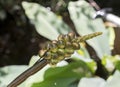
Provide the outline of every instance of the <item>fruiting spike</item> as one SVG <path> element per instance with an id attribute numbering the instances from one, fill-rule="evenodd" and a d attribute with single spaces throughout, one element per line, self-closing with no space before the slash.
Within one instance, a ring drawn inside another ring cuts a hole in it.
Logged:
<path id="1" fill-rule="evenodd" d="M 77 39 L 77 42 L 82 42 L 92 38 L 98 36 L 102 34 L 102 32 L 97 32 L 83 36 L 75 38 Z"/>
<path id="2" fill-rule="evenodd" d="M 64 35 L 59 35 L 57 40 L 55 40 L 51 42 L 47 45 L 47 50 L 41 50 L 40 54 L 41 54 L 44 59 L 48 60 L 50 64 L 56 64 L 60 61 L 64 60 L 66 57 L 70 57 L 74 52 L 74 50 L 76 50 L 80 49 L 80 45 L 79 43 L 87 40 L 102 34 L 102 32 L 98 32 L 90 34 L 80 37 L 75 37 L 77 36 L 73 33 L 71 33 Z M 60 58 L 58 57 L 61 56 Z"/>
<path id="3" fill-rule="evenodd" d="M 54 41 L 52 41 L 49 45 L 48 43 L 47 48 L 41 50 L 39 54 L 39 55 L 44 58 L 38 60 L 35 64 L 20 75 L 10 83 L 7 87 L 17 87 L 17 85 L 18 85 L 27 79 L 27 78 L 35 73 L 41 69 L 46 65 L 49 63 L 50 65 L 54 66 L 59 62 L 65 59 L 65 57 L 70 57 L 71 55 L 72 53 L 73 55 L 74 50 L 78 50 L 80 47 L 79 41 L 80 42 L 81 42 L 92 38 L 102 34 L 102 32 L 95 32 L 97 33 L 90 34 L 80 37 L 76 37 L 74 33 L 71 33 L 67 34 L 68 36 L 67 35 L 65 40 L 64 37 L 64 35 L 60 35 L 58 38 L 58 40 Z M 71 42 L 71 44 L 66 44 L 66 42 Z M 68 45 L 70 46 L 65 46 Z M 66 41 L 67 40 L 69 41 Z"/>

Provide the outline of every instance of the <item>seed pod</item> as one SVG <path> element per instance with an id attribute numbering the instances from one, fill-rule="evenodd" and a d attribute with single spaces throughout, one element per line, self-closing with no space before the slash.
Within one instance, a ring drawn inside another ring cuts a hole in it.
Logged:
<path id="1" fill-rule="evenodd" d="M 65 50 L 65 54 L 70 54 L 70 55 L 74 53 L 74 49 L 70 48 L 68 49 L 67 47 Z"/>
<path id="2" fill-rule="evenodd" d="M 58 54 L 57 53 L 53 53 L 51 57 L 51 59 L 57 59 L 58 58 Z"/>
<path id="3" fill-rule="evenodd" d="M 51 46 L 50 51 L 54 53 L 56 53 L 58 48 L 56 44 L 54 42 Z"/>
<path id="4" fill-rule="evenodd" d="M 68 57 L 72 57 L 71 56 L 74 52 L 74 50 L 72 49 L 65 49 L 65 51 L 64 58 Z"/>
<path id="5" fill-rule="evenodd" d="M 64 35 L 59 35 L 57 39 L 59 41 L 60 40 L 64 40 Z"/>
<path id="6" fill-rule="evenodd" d="M 64 34 L 64 40 L 65 42 L 69 42 L 70 41 L 70 37 L 66 34 L 65 36 Z"/>
<path id="7" fill-rule="evenodd" d="M 48 51 L 48 52 L 45 53 L 44 56 L 45 59 L 51 59 L 52 55 L 52 53 Z"/>
<path id="8" fill-rule="evenodd" d="M 56 59 L 57 60 L 51 59 L 49 64 L 53 67 L 57 66 L 56 65 L 59 61 Z"/>
<path id="9" fill-rule="evenodd" d="M 71 54 L 65 54 L 64 57 L 65 58 L 71 57 Z"/>
<path id="10" fill-rule="evenodd" d="M 42 49 L 42 50 L 39 51 L 39 55 L 41 59 L 47 51 L 47 50 Z"/>
<path id="11" fill-rule="evenodd" d="M 66 42 L 65 45 L 66 48 L 71 48 L 72 47 L 72 43 L 70 42 Z"/>
<path id="12" fill-rule="evenodd" d="M 49 42 L 47 45 L 47 49 L 50 50 L 52 47 L 52 43 Z"/>
<path id="13" fill-rule="evenodd" d="M 57 40 L 53 40 L 52 42 L 53 44 L 57 44 L 59 42 Z"/>
<path id="14" fill-rule="evenodd" d="M 73 49 L 76 50 L 80 49 L 80 44 L 78 43 L 73 42 L 72 45 Z"/>
<path id="15" fill-rule="evenodd" d="M 62 54 L 64 57 L 65 51 L 64 49 L 58 49 L 57 54 L 61 56 Z"/>
<path id="16" fill-rule="evenodd" d="M 58 59 L 61 60 L 63 60 L 65 57 L 61 55 L 59 55 Z"/>
<path id="17" fill-rule="evenodd" d="M 65 43 L 63 41 L 59 40 L 57 43 L 57 47 L 62 49 L 65 48 Z"/>
<path id="18" fill-rule="evenodd" d="M 69 36 L 71 40 L 75 38 L 76 38 L 76 36 L 74 32 L 70 32 L 69 34 L 68 32 L 68 36 Z"/>

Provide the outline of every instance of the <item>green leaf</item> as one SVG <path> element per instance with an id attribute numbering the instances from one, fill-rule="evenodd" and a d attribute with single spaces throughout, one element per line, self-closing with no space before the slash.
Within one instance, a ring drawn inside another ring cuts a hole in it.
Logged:
<path id="1" fill-rule="evenodd" d="M 77 80 L 85 76 L 91 76 L 92 72 L 91 74 L 91 71 L 85 62 L 81 61 L 76 62 L 72 63 L 71 63 L 68 65 L 61 67 L 50 68 L 45 72 L 44 77 L 44 81 L 37 83 L 33 84 L 33 86 L 31 87 L 69 87 L 71 85 Z"/>
<path id="2" fill-rule="evenodd" d="M 120 71 L 120 60 L 118 61 L 117 61 L 115 65 L 116 69 Z"/>
<path id="3" fill-rule="evenodd" d="M 13 80 L 19 75 L 27 69 L 29 68 L 29 66 L 21 65 L 19 66 L 8 66 L 1 68 L 0 69 L 0 87 L 6 87 L 8 84 L 9 83 Z M 32 84 L 38 82 L 43 81 L 44 78 L 43 78 L 45 70 L 46 70 L 51 66 L 47 65 L 45 67 L 33 75 L 31 76 L 17 87 L 31 87 Z M 38 60 L 38 56 L 34 56 L 31 58 L 30 65 L 31 66 Z M 38 78 L 39 77 L 41 78 Z"/>
<path id="4" fill-rule="evenodd" d="M 68 8 L 70 15 L 71 18 L 76 28 L 77 32 L 81 35 L 85 35 L 91 33 L 101 31 L 99 32 L 103 32 L 103 35 L 100 36 L 89 40 L 87 41 L 90 46 L 92 46 L 97 53 L 100 58 L 104 55 L 110 55 L 110 52 L 109 41 L 107 33 L 108 33 L 104 26 L 104 25 L 101 19 L 93 19 L 93 16 L 95 13 L 94 9 L 86 2 L 83 0 L 79 0 L 81 1 L 71 2 L 70 1 Z"/>
<path id="5" fill-rule="evenodd" d="M 9 83 L 13 80 L 20 74 L 29 67 L 27 66 L 23 65 L 25 66 L 21 65 L 23 66 L 8 66 L 1 68 L 0 69 L 0 87 L 6 87 L 8 84 Z"/>
<path id="6" fill-rule="evenodd" d="M 38 33 L 43 36 L 51 40 L 55 40 L 56 38 L 59 34 L 66 34 L 72 30 L 62 21 L 62 18 L 56 15 L 51 11 L 44 7 L 36 3 L 23 2 L 22 5 L 25 10 L 25 12 L 28 17 L 35 26 Z"/>
<path id="7" fill-rule="evenodd" d="M 79 87 L 104 87 L 102 86 L 106 83 L 104 79 L 97 77 L 93 78 L 82 78 L 79 83 L 78 86 Z M 87 83 L 87 84 L 86 85 L 86 83 Z"/>
<path id="8" fill-rule="evenodd" d="M 107 82 L 104 87 L 120 87 L 120 72 L 119 71 L 115 71 L 114 75 L 107 80 Z"/>
<path id="9" fill-rule="evenodd" d="M 118 55 L 112 56 L 107 55 L 109 56 L 104 56 L 102 59 L 102 63 L 106 68 L 108 71 L 112 73 L 114 69 L 120 70 L 120 57 Z"/>
<path id="10" fill-rule="evenodd" d="M 120 72 L 119 71 L 115 71 L 115 72 L 112 77 L 111 75 L 107 80 L 106 82 L 104 79 L 98 77 L 96 78 L 97 77 L 93 78 L 82 78 L 79 83 L 78 86 L 79 87 L 120 87 L 120 81 L 119 83 L 120 79 Z M 87 83 L 87 84 L 86 85 L 86 83 Z"/>
<path id="11" fill-rule="evenodd" d="M 77 61 L 80 60 L 84 61 L 88 66 L 90 70 L 91 68 L 92 73 L 94 74 L 96 70 L 97 66 L 96 68 L 96 62 L 93 60 L 84 56 L 79 55 L 78 52 L 75 52 L 72 56 L 72 57 L 75 61 L 77 58 Z"/>

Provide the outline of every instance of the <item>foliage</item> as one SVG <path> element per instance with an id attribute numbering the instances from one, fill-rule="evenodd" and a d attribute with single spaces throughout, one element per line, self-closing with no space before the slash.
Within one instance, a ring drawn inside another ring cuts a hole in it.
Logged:
<path id="1" fill-rule="evenodd" d="M 81 80 L 78 85 L 78 87 L 119 87 L 120 83 L 119 85 L 120 76 L 120 72 L 118 71 L 117 71 L 112 75 L 114 76 L 109 77 L 106 81 L 103 79 L 98 77 L 94 78 L 96 77 L 92 78 L 85 78 L 81 79 Z M 86 85 L 86 83 L 87 83 L 87 84 Z"/>
<path id="2" fill-rule="evenodd" d="M 81 35 L 89 34 L 90 33 L 99 31 L 103 32 L 103 35 L 101 36 L 87 41 L 90 46 L 92 46 L 97 53 L 98 56 L 101 57 L 106 54 L 106 55 L 110 55 L 110 49 L 108 43 L 109 45 L 108 40 L 108 38 L 107 31 L 104 26 L 102 20 L 100 19 L 93 20 L 93 16 L 95 13 L 94 9 L 91 7 L 90 6 L 90 5 L 83 0 L 84 1 L 70 2 L 68 8 L 68 9 L 70 13 L 70 16 L 76 28 L 76 31 Z M 104 45 L 104 47 L 100 47 L 100 45 Z"/>
<path id="3" fill-rule="evenodd" d="M 47 38 L 51 40 L 55 40 L 58 35 L 61 34 L 66 34 L 71 31 L 69 27 L 62 21 L 61 17 L 57 17 L 55 14 L 43 7 L 37 4 L 30 3 L 24 2 L 22 3 L 24 8 L 27 15 L 30 19 L 31 21 L 35 26 L 38 33 Z"/>
<path id="4" fill-rule="evenodd" d="M 44 75 L 44 81 L 41 81 L 43 82 L 33 84 L 32 87 L 62 87 L 60 86 L 65 87 L 67 87 L 74 83 L 75 81 L 85 76 L 90 76 L 91 74 L 91 72 L 86 63 L 81 61 L 76 61 L 78 62 L 70 63 L 69 65 L 61 67 L 51 68 L 50 68 L 47 70 L 46 71 Z"/>
<path id="5" fill-rule="evenodd" d="M 22 65 L 20 66 L 8 66 L 1 68 L 0 69 L 0 87 L 6 87 L 6 86 L 10 81 L 14 80 L 16 76 L 17 76 L 21 73 L 28 68 L 28 66 Z M 16 71 L 17 69 L 17 73 Z"/>
<path id="6" fill-rule="evenodd" d="M 66 63 L 64 66 L 60 66 L 54 67 L 52 68 L 48 65 L 41 70 L 37 73 L 29 78 L 23 83 L 18 87 L 68 87 L 98 87 L 98 83 L 100 87 L 118 87 L 120 84 L 119 85 L 120 69 L 119 67 L 120 63 L 120 57 L 118 56 L 111 56 L 111 52 L 109 43 L 108 38 L 109 38 L 108 34 L 108 30 L 106 30 L 103 23 L 101 19 L 97 19 L 93 20 L 92 17 L 95 11 L 94 10 L 88 3 L 82 0 L 81 1 L 71 2 L 69 2 L 68 7 L 67 7 L 70 14 L 71 19 L 73 22 L 76 30 L 79 35 L 83 35 L 94 32 L 98 31 L 102 31 L 104 35 L 95 38 L 84 43 L 81 43 L 81 49 L 75 52 L 74 53 L 71 57 L 71 62 Z M 55 14 L 49 9 L 35 3 L 23 2 L 22 5 L 25 10 L 25 12 L 31 22 L 35 27 L 38 33 L 48 39 L 51 40 L 57 39 L 58 35 L 61 34 L 65 34 L 73 30 L 64 22 L 63 21 L 61 16 Z M 11 81 L 20 73 L 25 70 L 28 66 L 21 67 L 21 66 L 14 67 L 8 66 L 7 69 L 8 70 L 6 73 L 6 67 L 0 69 L 0 87 L 4 87 Z M 99 68 L 98 63 L 102 64 L 102 68 L 106 69 L 108 72 L 107 76 L 109 76 L 106 81 L 98 75 L 98 77 L 94 77 L 96 76 L 95 71 L 96 73 Z M 99 56 L 98 61 L 95 61 L 96 59 L 95 60 L 96 57 L 90 55 L 86 48 L 85 44 L 89 44 L 94 49 L 97 54 L 93 54 Z M 36 61 L 38 60 L 38 56 L 34 56 L 30 62 L 30 66 Z M 15 77 L 13 79 L 9 78 L 11 77 Z M 19 68 L 19 70 L 17 69 L 15 68 Z M 62 64 L 59 65 L 63 65 L 63 62 Z M 100 59 L 101 62 L 99 62 Z M 85 83 L 88 82 L 88 84 Z"/>

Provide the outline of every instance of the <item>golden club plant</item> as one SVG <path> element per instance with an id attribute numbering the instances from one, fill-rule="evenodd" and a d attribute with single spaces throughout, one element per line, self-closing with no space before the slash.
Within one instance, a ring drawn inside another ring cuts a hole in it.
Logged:
<path id="1" fill-rule="evenodd" d="M 62 35 L 62 34 L 58 36 L 57 40 L 54 40 L 47 44 L 47 46 L 41 50 L 40 50 L 39 54 L 41 58 L 46 59 L 50 65 L 55 65 L 60 61 L 65 59 L 66 58 L 70 57 L 71 55 L 72 54 L 73 54 L 75 50 L 79 50 L 80 48 L 80 42 L 82 42 L 97 36 L 102 34 L 102 32 L 97 32 L 90 34 L 80 37 L 78 37 L 74 34 L 76 33 L 71 32 L 65 35 Z"/>
<path id="2" fill-rule="evenodd" d="M 69 33 L 65 35 L 59 35 L 57 39 L 58 40 L 54 40 L 47 44 L 47 46 L 41 50 L 40 51 L 39 56 L 40 54 L 41 59 L 40 59 L 31 67 L 25 71 L 21 74 L 9 84 L 8 85 L 7 87 L 16 87 L 24 81 L 30 76 L 37 72 L 41 69 L 47 64 L 49 63 L 51 65 L 55 65 L 59 62 L 65 59 L 70 57 L 74 52 L 75 50 L 79 50 L 80 48 L 80 42 L 82 42 L 97 36 L 102 34 L 102 32 L 94 32 L 96 33 L 89 34 L 81 37 L 77 37 L 74 33 Z"/>

